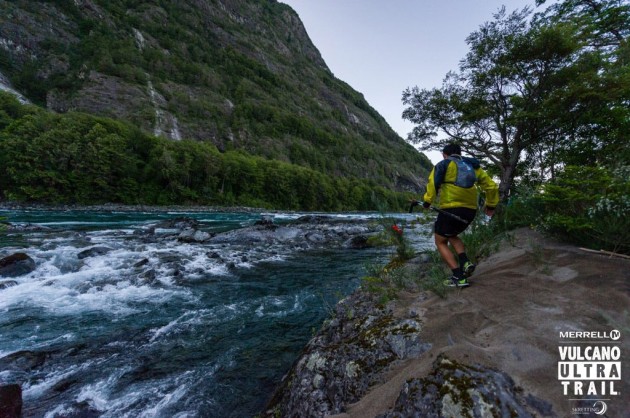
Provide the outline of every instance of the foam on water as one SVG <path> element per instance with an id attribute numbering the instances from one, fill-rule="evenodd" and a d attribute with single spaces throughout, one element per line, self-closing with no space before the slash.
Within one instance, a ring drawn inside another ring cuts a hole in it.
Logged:
<path id="1" fill-rule="evenodd" d="M 297 314 L 304 310 L 303 301 L 314 296 L 304 293 L 293 295 L 293 297 L 286 297 L 282 298 L 273 296 L 263 297 L 255 311 L 256 316 L 261 317 L 265 316 L 275 318 L 281 318 L 293 314 Z"/>
<path id="2" fill-rule="evenodd" d="M 176 319 L 159 328 L 151 330 L 153 334 L 149 341 L 151 343 L 163 336 L 169 335 L 173 332 L 181 331 L 184 328 L 193 327 L 200 324 L 212 324 L 211 318 L 215 317 L 216 319 L 215 309 L 203 309 L 205 310 L 187 311 Z"/>
<path id="3" fill-rule="evenodd" d="M 92 366 L 92 362 L 88 362 L 80 365 L 73 365 L 66 367 L 62 370 L 54 373 L 48 374 L 44 379 L 33 384 L 33 383 L 23 385 L 23 397 L 25 401 L 31 401 L 40 397 L 58 383 L 87 369 Z"/>
<path id="4" fill-rule="evenodd" d="M 0 290 L 0 358 L 15 353 L 15 361 L 38 362 L 32 370 L 0 372 L 0 380 L 18 379 L 24 388 L 30 416 L 56 417 L 89 414 L 86 404 L 105 417 L 144 417 L 251 416 L 270 389 L 270 381 L 280 379 L 323 316 L 321 303 L 335 303 L 335 295 L 351 290 L 365 252 L 346 254 L 342 250 L 309 255 L 290 238 L 268 245 L 249 245 L 227 242 L 188 243 L 177 240 L 178 230 L 163 229 L 153 233 L 151 228 L 161 220 L 174 218 L 163 214 L 129 215 L 55 213 L 51 215 L 34 212 L 8 217 L 36 225 L 47 221 L 53 230 L 20 232 L 18 245 L 2 248 L 2 253 L 25 252 L 36 262 L 36 271 L 13 279 L 18 284 Z M 178 214 L 204 220 L 203 231 L 226 231 L 256 222 L 259 214 Z M 298 213 L 270 214 L 278 224 L 307 214 Z M 101 252 L 78 254 L 95 247 L 107 247 Z M 338 217 L 354 218 L 375 216 L 352 214 Z"/>
<path id="5" fill-rule="evenodd" d="M 117 280 L 113 271 L 106 266 L 104 261 L 94 261 L 90 269 L 68 274 L 49 276 L 45 279 L 32 279 L 28 281 L 23 279 L 15 286 L 4 289 L 0 301 L 0 311 L 6 311 L 17 307 L 24 308 L 28 307 L 45 309 L 49 314 L 62 315 L 71 315 L 86 312 L 101 311 L 116 315 L 129 315 L 139 311 L 131 304 L 144 303 L 155 305 L 164 304 L 175 297 L 190 298 L 190 292 L 186 289 L 171 289 L 155 288 L 148 285 L 135 285 L 126 280 Z M 79 288 L 81 284 L 86 285 L 84 289 Z M 90 286 L 90 281 L 95 284 Z"/>
<path id="6" fill-rule="evenodd" d="M 135 382 L 121 387 L 120 380 L 132 368 L 124 368 L 112 371 L 108 378 L 83 386 L 74 400 L 78 403 L 86 403 L 100 412 L 102 418 L 135 417 L 148 417 L 199 416 L 198 411 L 181 411 L 180 401 L 185 398 L 189 399 L 198 389 L 200 385 L 207 385 L 211 382 L 217 370 L 229 363 L 234 354 L 234 350 L 228 350 L 219 360 L 216 364 L 194 370 L 183 370 L 174 375 L 170 375 L 161 379 Z M 203 399 L 189 400 L 190 406 L 195 407 L 195 403 L 202 403 L 208 404 L 214 401 L 206 395 Z M 54 417 L 54 410 L 47 413 L 46 417 Z M 63 409 L 68 410 L 70 406 L 66 405 Z"/>

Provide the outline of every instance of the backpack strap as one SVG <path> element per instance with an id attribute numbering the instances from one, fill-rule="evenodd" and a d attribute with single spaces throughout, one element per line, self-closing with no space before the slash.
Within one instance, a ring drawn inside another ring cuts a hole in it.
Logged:
<path id="1" fill-rule="evenodd" d="M 455 164 L 457 169 L 457 164 L 458 162 L 462 162 L 463 160 L 461 156 L 456 154 L 452 154 L 442 161 L 446 161 L 447 163 L 445 167 L 444 173 L 444 177 L 442 181 L 443 183 L 454 184 L 455 184 L 455 181 L 450 182 L 444 181 L 446 170 L 450 164 L 452 160 Z M 455 178 L 456 180 L 457 178 L 457 172 Z"/>
<path id="2" fill-rule="evenodd" d="M 436 192 L 444 182 L 445 177 L 448 166 L 451 160 L 447 159 L 444 159 L 437 164 L 434 169 L 434 185 Z"/>

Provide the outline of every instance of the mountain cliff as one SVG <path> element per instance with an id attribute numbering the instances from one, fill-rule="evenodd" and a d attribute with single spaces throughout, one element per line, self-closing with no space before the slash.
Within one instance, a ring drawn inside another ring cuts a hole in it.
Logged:
<path id="1" fill-rule="evenodd" d="M 12 87 L 33 103 L 59 113 L 77 111 L 128 121 L 149 133 L 174 140 L 189 139 L 213 143 L 220 152 L 236 150 L 313 169 L 328 175 L 368 179 L 379 185 L 400 190 L 415 190 L 431 165 L 428 159 L 400 138 L 358 92 L 334 76 L 311 41 L 297 14 L 288 6 L 273 0 L 193 0 L 182 2 L 160 0 L 137 2 L 118 0 L 0 1 L 0 72 Z"/>

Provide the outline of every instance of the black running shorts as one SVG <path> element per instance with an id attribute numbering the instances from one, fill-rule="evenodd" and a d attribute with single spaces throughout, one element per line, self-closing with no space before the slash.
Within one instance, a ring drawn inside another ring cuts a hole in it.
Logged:
<path id="1" fill-rule="evenodd" d="M 446 237 L 456 236 L 463 232 L 468 227 L 475 217 L 476 213 L 476 209 L 464 208 L 450 208 L 444 209 L 438 215 L 434 227 L 434 232 L 439 235 Z M 450 213 L 466 221 L 465 223 L 448 215 Z"/>

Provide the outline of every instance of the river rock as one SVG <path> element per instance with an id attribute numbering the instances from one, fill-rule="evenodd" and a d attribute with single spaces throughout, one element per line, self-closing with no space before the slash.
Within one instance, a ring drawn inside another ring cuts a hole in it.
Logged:
<path id="1" fill-rule="evenodd" d="M 256 221 L 255 224 L 256 225 L 273 225 L 273 217 L 268 215 L 263 215 L 260 220 Z"/>
<path id="2" fill-rule="evenodd" d="M 97 418 L 103 416 L 102 412 L 95 408 L 87 401 L 80 402 L 76 402 L 72 403 L 69 407 L 65 408 L 62 416 L 65 418 Z"/>
<path id="3" fill-rule="evenodd" d="M 181 230 L 190 229 L 197 229 L 199 226 L 199 221 L 191 218 L 183 217 L 179 217 L 181 218 L 177 218 L 165 220 L 154 225 L 154 229 L 177 229 Z"/>
<path id="4" fill-rule="evenodd" d="M 178 240 L 182 242 L 193 243 L 201 243 L 206 241 L 211 238 L 211 234 L 207 232 L 203 231 L 196 230 L 192 228 L 188 228 L 181 232 L 178 236 Z"/>
<path id="5" fill-rule="evenodd" d="M 34 260 L 24 253 L 15 253 L 0 260 L 0 276 L 9 277 L 15 277 L 27 274 L 35 270 L 36 266 Z"/>
<path id="6" fill-rule="evenodd" d="M 49 354 L 45 352 L 40 352 L 23 350 L 12 353 L 4 357 L 0 358 L 0 370 L 21 371 L 27 371 L 42 366 L 45 362 Z"/>
<path id="7" fill-rule="evenodd" d="M 29 232 L 48 231 L 52 228 L 45 226 L 32 224 L 28 223 L 16 224 L 6 223 L 8 230 L 14 232 Z"/>
<path id="8" fill-rule="evenodd" d="M 504 373 L 478 364 L 471 366 L 456 362 L 441 354 L 434 363 L 432 372 L 427 377 L 411 379 L 405 383 L 393 408 L 388 412 L 377 417 L 380 418 L 421 417 L 472 417 L 476 418 L 489 417 L 520 417 L 525 418 L 539 416 L 542 410 L 549 412 L 549 405 L 545 402 L 530 396 L 525 397 L 510 377 Z"/>
<path id="9" fill-rule="evenodd" d="M 16 281 L 12 280 L 3 280 L 5 281 L 0 281 L 0 290 L 10 287 L 15 286 L 18 284 Z"/>
<path id="10" fill-rule="evenodd" d="M 83 259 L 87 258 L 106 254 L 112 250 L 111 248 L 102 246 L 97 246 L 80 252 L 77 256 L 79 259 Z"/>
<path id="11" fill-rule="evenodd" d="M 370 246 L 368 239 L 368 237 L 364 235 L 359 235 L 351 238 L 344 243 L 345 248 L 356 249 L 362 249 L 369 248 Z"/>
<path id="12" fill-rule="evenodd" d="M 22 390 L 20 385 L 16 384 L 7 384 L 3 385 L 0 385 L 0 418 L 20 418 L 22 410 Z"/>
<path id="13" fill-rule="evenodd" d="M 321 243 L 325 241 L 326 237 L 323 233 L 316 231 L 313 232 L 311 232 L 307 233 L 305 237 L 307 241 L 308 241 L 312 243 Z"/>
<path id="14" fill-rule="evenodd" d="M 149 259 L 145 258 L 144 258 L 143 259 L 137 262 L 132 266 L 135 268 L 139 268 L 149 263 L 150 262 Z"/>

